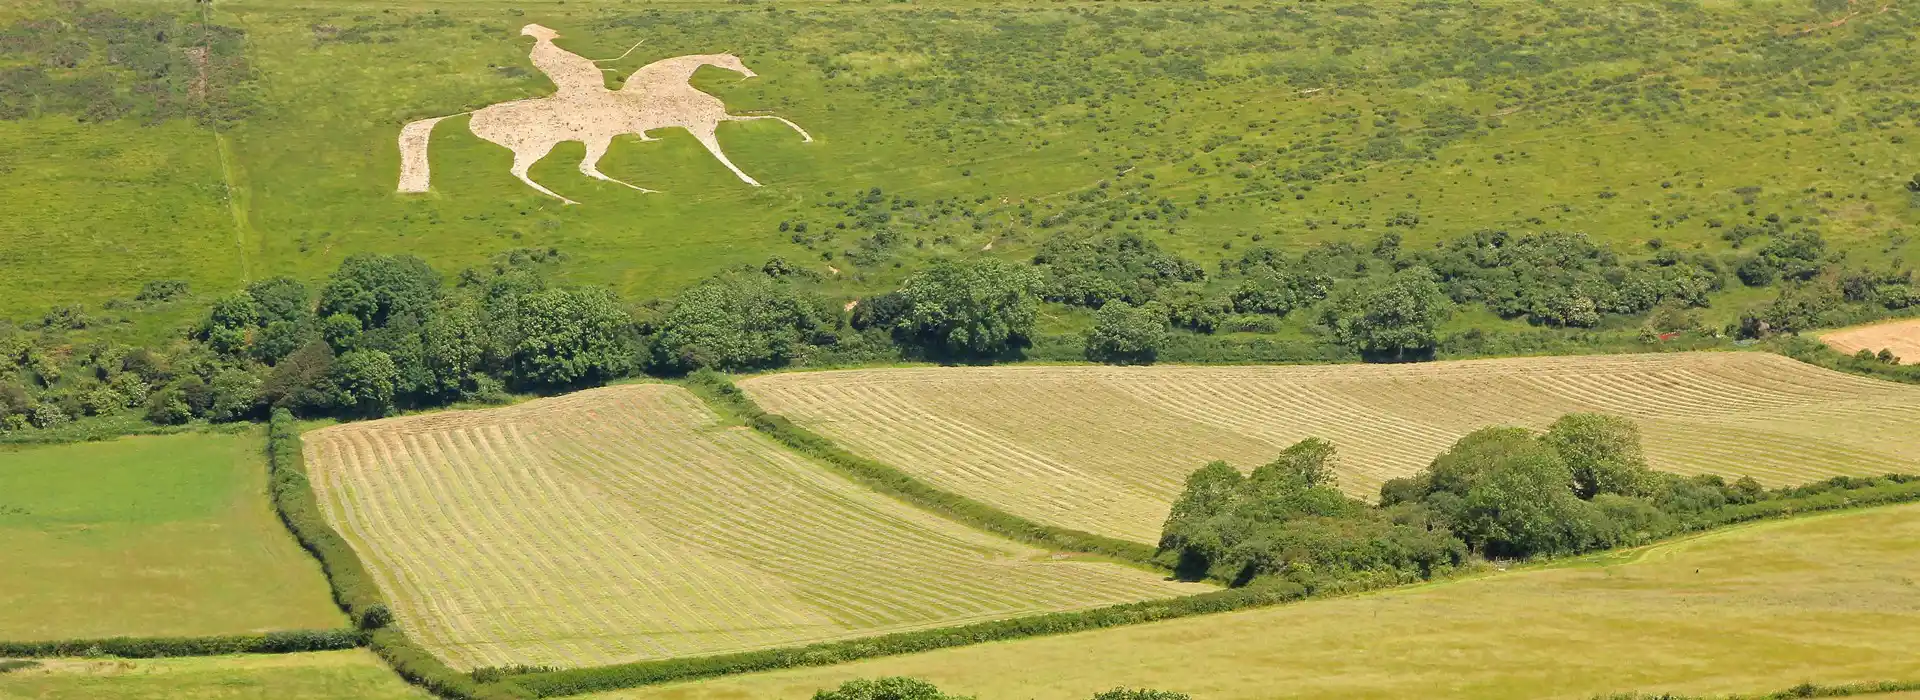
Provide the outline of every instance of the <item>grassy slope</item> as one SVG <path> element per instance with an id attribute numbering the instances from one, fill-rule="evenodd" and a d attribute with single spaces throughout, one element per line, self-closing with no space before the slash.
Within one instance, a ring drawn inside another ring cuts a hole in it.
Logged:
<path id="1" fill-rule="evenodd" d="M 332 604 L 317 565 L 293 541 L 268 507 L 258 433 L 134 437 L 108 442 L 0 451 L 0 561 L 0 638 L 16 640 L 113 636 L 211 635 L 280 629 L 337 627 L 346 622 Z"/>
<path id="2" fill-rule="evenodd" d="M 1299 698 L 1457 697 L 1462 698 L 1588 697 L 1598 693 L 1639 689 L 1693 693 L 1753 692 L 1807 682 L 1836 683 L 1920 677 L 1911 649 L 1920 644 L 1920 609 L 1912 604 L 1920 567 L 1920 506 L 1909 505 L 1743 527 L 1624 554 L 1578 560 L 1567 565 L 1356 597 L 1059 637 L 991 644 L 819 669 L 796 670 L 594 696 L 613 700 L 788 700 L 857 677 L 907 675 L 928 678 L 947 690 L 989 698 L 1080 698 L 1117 685 L 1169 688 L 1214 700 L 1270 698 L 1278 687 Z"/>
<path id="3" fill-rule="evenodd" d="M 404 683 L 366 650 L 281 655 L 138 660 L 47 660 L 42 667 L 0 675 L 0 700 L 157 700 L 188 697 L 221 700 L 421 700 L 431 696 Z"/>
<path id="4" fill-rule="evenodd" d="M 319 277 L 344 255 L 366 250 L 417 252 L 450 269 L 518 245 L 558 246 L 572 254 L 571 278 L 640 295 L 666 294 L 720 266 L 778 255 L 846 272 L 833 286 L 854 296 L 901 275 L 888 258 L 856 265 L 844 255 L 865 232 L 853 227 L 805 248 L 776 228 L 780 220 L 809 221 L 815 235 L 846 219 L 830 204 L 874 185 L 922 204 L 897 214 L 893 260 L 981 250 L 1018 257 L 1051 230 L 1090 231 L 1107 212 L 1044 231 L 1036 223 L 1059 211 L 1100 207 L 1072 198 L 1107 178 L 1119 192 L 1146 183 L 1136 216 L 1165 196 L 1192 216 L 1176 223 L 1123 216 L 1114 224 L 1210 262 L 1255 244 L 1295 247 L 1322 240 L 1371 241 L 1394 213 L 1418 213 L 1420 226 L 1398 229 L 1415 245 L 1484 227 L 1584 230 L 1628 250 L 1649 239 L 1724 248 L 1708 219 L 1737 223 L 1768 214 L 1819 218 L 1828 236 L 1861 260 L 1888 261 L 1914 251 L 1903 231 L 1920 219 L 1900 185 L 1920 164 L 1903 139 L 1918 137 L 1904 97 L 1913 80 L 1909 13 L 1873 15 L 1790 39 L 1785 36 L 1830 17 L 1799 2 L 1613 3 L 1255 7 L 1077 4 L 720 3 L 331 2 L 298 4 L 233 0 L 216 5 L 215 20 L 247 29 L 261 109 L 227 137 L 247 235 L 238 242 L 211 136 L 126 124 L 80 127 L 0 122 L 0 143 L 54 143 L 11 159 L 20 200 L 63 202 L 69 214 L 35 218 L 31 234 L 0 235 L 0 258 L 12 272 L 41 257 L 58 264 L 0 301 L 4 315 L 128 294 L 141 276 L 187 276 L 205 293 L 237 285 L 243 244 L 249 273 Z M 745 188 L 677 131 L 654 143 L 618 142 L 603 168 L 665 193 L 646 196 L 574 173 L 579 144 L 563 144 L 534 175 L 587 204 L 563 208 L 509 178 L 507 151 L 467 134 L 463 118 L 443 122 L 434 140 L 435 193 L 397 197 L 394 137 L 402 123 L 551 91 L 526 62 L 528 21 L 560 29 L 562 45 L 594 58 L 616 55 L 637 39 L 647 40 L 609 79 L 657 57 L 734 50 L 764 77 L 749 82 L 710 68 L 695 79 L 738 111 L 775 110 L 810 128 L 819 142 L 804 145 L 777 123 L 728 124 L 722 137 L 735 160 L 769 186 Z M 156 166 L 59 177 L 18 174 L 107 150 Z M 1478 132 L 1438 134 L 1434 115 L 1448 107 L 1473 115 Z M 1361 154 L 1393 128 L 1407 150 L 1379 161 Z M 132 218 L 118 193 L 137 193 L 155 214 Z M 1325 173 L 1310 181 L 1284 175 L 1325 159 Z M 944 215 L 929 210 L 941 198 L 965 202 Z M 1429 137 L 1441 142 L 1429 156 L 1415 151 Z M 1751 204 L 1733 189 L 1759 186 Z"/>

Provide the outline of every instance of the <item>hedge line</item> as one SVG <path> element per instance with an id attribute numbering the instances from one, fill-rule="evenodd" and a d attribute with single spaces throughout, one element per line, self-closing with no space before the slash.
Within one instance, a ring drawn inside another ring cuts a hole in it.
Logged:
<path id="1" fill-rule="evenodd" d="M 1757 695 L 1696 696 L 1667 693 L 1621 693 L 1599 696 L 1595 696 L 1595 700 L 1787 700 L 1797 698 L 1841 697 L 1882 694 L 1920 690 L 1920 681 L 1881 681 L 1873 682 L 1831 685 L 1820 685 L 1805 683 L 1783 690 Z"/>
<path id="2" fill-rule="evenodd" d="M 686 385 L 723 413 L 738 416 L 758 431 L 868 487 L 935 512 L 972 527 L 1043 548 L 1100 555 L 1161 569 L 1151 562 L 1156 550 L 1155 546 L 1034 522 L 960 495 L 930 485 L 887 464 L 849 453 L 828 439 L 796 425 L 784 417 L 766 412 L 724 375 L 704 369 L 687 377 Z"/>
<path id="3" fill-rule="evenodd" d="M 1280 583 L 1211 592 L 1178 598 L 1123 604 L 1083 611 L 1055 613 L 859 639 L 722 655 L 671 659 L 598 667 L 533 673 L 510 677 L 509 683 L 525 688 L 537 697 L 556 697 L 707 677 L 808 666 L 824 666 L 875 657 L 914 653 L 986 642 L 1081 631 L 1223 612 L 1296 600 L 1306 597 L 1309 592 L 1296 584 Z"/>
<path id="4" fill-rule="evenodd" d="M 0 642 L 0 657 L 28 658 L 109 656 L 125 658 L 146 658 L 251 654 L 276 654 L 338 650 L 358 647 L 366 643 L 366 633 L 355 629 L 277 631 L 259 634 L 194 637 L 123 637 L 22 642 Z"/>
<path id="5" fill-rule="evenodd" d="M 470 675 L 455 671 L 397 629 L 389 626 L 392 614 L 370 573 L 348 543 L 323 517 L 307 476 L 297 422 L 288 410 L 276 410 L 269 421 L 268 447 L 271 499 L 280 517 L 304 547 L 319 560 L 333 590 L 334 599 L 362 630 L 367 645 L 404 679 L 439 696 L 456 700 L 502 700 L 528 697 L 521 689 L 503 684 L 479 684 Z"/>

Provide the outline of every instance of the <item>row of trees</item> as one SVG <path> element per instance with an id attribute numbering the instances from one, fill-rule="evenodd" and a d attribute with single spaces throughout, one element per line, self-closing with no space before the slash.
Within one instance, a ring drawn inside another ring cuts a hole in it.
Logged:
<path id="1" fill-rule="evenodd" d="M 1334 445 L 1310 437 L 1246 476 L 1221 461 L 1194 471 L 1170 513 L 1159 544 L 1161 561 L 1186 576 L 1243 585 L 1262 579 L 1285 580 L 1311 588 L 1328 582 L 1376 579 L 1394 582 L 1423 579 L 1464 563 L 1472 556 L 1521 558 L 1542 555 L 1564 555 L 1642 543 L 1676 532 L 1715 509 L 1800 494 L 1789 490 L 1768 491 L 1746 476 L 1730 483 L 1717 476 L 1684 477 L 1648 469 L 1636 426 L 1626 419 L 1598 414 L 1569 414 L 1542 433 L 1515 427 L 1490 427 L 1465 436 L 1418 474 L 1384 483 L 1377 506 L 1343 495 L 1335 486 L 1337 460 Z"/>

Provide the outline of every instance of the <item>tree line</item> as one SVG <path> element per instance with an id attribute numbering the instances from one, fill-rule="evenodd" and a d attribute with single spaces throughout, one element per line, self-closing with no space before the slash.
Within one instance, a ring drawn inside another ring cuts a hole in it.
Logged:
<path id="1" fill-rule="evenodd" d="M 1725 521 L 1727 510 L 1847 490 L 1908 483 L 1913 477 L 1841 478 L 1794 488 L 1766 489 L 1748 476 L 1730 482 L 1716 475 L 1682 476 L 1648 469 L 1636 425 L 1624 418 L 1576 412 L 1562 417 L 1543 433 L 1516 427 L 1490 427 L 1466 435 L 1417 475 L 1390 480 L 1381 486 L 1377 506 L 1346 495 L 1336 488 L 1337 452 L 1332 444 L 1314 437 L 1301 441 L 1247 475 L 1221 461 L 1191 473 L 1164 526 L 1157 560 L 1189 579 L 1211 579 L 1237 586 L 1260 584 L 1316 589 L 1358 581 L 1380 584 L 1427 580 L 1481 558 L 1563 556 L 1643 543 Z"/>
<path id="2" fill-rule="evenodd" d="M 317 287 L 286 276 L 262 280 L 215 300 L 187 336 L 147 348 L 68 339 L 93 322 L 82 308 L 60 307 L 24 327 L 0 323 L 0 431 L 55 427 L 80 417 L 137 412 L 153 424 L 260 419 L 276 407 L 304 416 L 374 416 L 453 403 L 497 401 L 511 392 L 556 392 L 638 374 L 676 376 L 702 369 L 737 371 L 906 359 L 971 363 L 1018 360 L 1033 346 L 1043 304 L 1089 309 L 1093 321 L 1077 341 L 1087 360 L 1150 364 L 1164 349 L 1230 330 L 1273 330 L 1280 319 L 1305 314 L 1309 332 L 1365 359 L 1429 359 L 1441 344 L 1440 328 L 1458 306 L 1473 305 L 1552 329 L 1640 323 L 1644 336 L 1692 330 L 1754 338 L 1882 314 L 1920 301 L 1910 273 L 1843 268 L 1816 233 L 1778 231 L 1755 250 L 1728 258 L 1661 248 L 1645 258 L 1626 259 L 1577 234 L 1478 232 L 1422 250 L 1408 250 L 1394 232 L 1363 246 L 1345 242 L 1322 244 L 1291 255 L 1269 248 L 1250 249 L 1211 272 L 1136 235 L 1055 236 L 1024 262 L 984 256 L 932 259 L 891 289 L 845 305 L 827 295 L 820 275 L 780 259 L 723 270 L 670 297 L 633 304 L 603 289 L 552 285 L 544 272 L 565 257 L 555 249 L 518 249 L 449 277 L 414 256 L 366 254 L 349 257 Z M 1778 298 L 1723 329 L 1702 329 L 1693 312 L 1728 284 L 1778 284 Z M 141 290 L 135 303 L 159 304 L 188 295 L 183 281 L 154 281 Z M 1899 358 L 1876 356 L 1856 361 L 1889 364 Z"/>

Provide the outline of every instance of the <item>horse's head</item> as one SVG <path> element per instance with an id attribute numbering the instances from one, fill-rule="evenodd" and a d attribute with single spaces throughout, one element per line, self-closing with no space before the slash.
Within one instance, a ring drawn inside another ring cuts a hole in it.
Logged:
<path id="1" fill-rule="evenodd" d="M 538 24 L 528 24 L 522 28 L 521 33 L 523 35 L 532 37 L 542 41 L 551 41 L 559 36 L 556 31 Z"/>
<path id="2" fill-rule="evenodd" d="M 748 78 L 758 77 L 756 73 L 745 66 L 738 57 L 729 53 L 711 55 L 706 58 L 706 64 L 734 71 Z"/>

